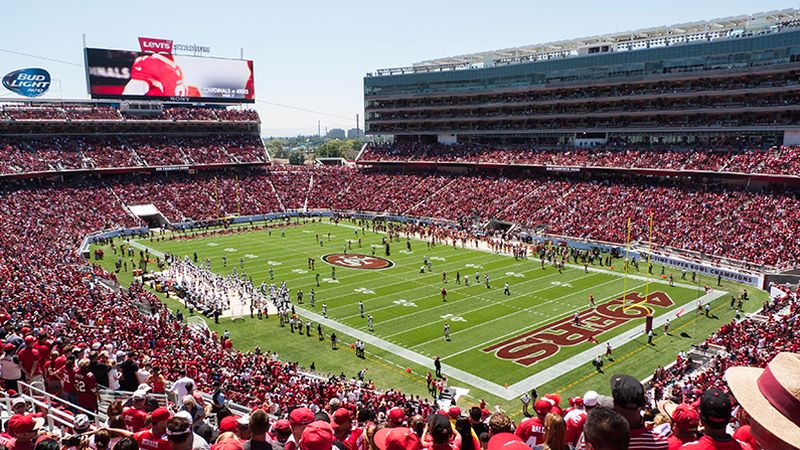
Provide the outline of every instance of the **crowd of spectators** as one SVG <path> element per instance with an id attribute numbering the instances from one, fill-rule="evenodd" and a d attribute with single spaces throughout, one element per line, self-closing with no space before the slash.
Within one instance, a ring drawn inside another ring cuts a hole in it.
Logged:
<path id="1" fill-rule="evenodd" d="M 12 389 L 25 373 L 27 381 L 43 380 L 48 390 L 93 411 L 98 407 L 91 383 L 134 391 L 143 383 L 154 392 L 174 390 L 188 413 L 198 402 L 219 420 L 212 430 L 202 428 L 209 442 L 219 433 L 218 450 L 247 443 L 250 435 L 245 433 L 252 419 L 227 419 L 226 402 L 235 402 L 290 421 L 273 423 L 271 439 L 287 429 L 295 432 L 293 449 L 332 450 L 334 436 L 346 450 L 447 448 L 453 450 L 508 448 L 566 448 L 570 444 L 597 449 L 666 448 L 671 435 L 682 422 L 670 416 L 657 420 L 653 402 L 647 402 L 644 387 L 631 377 L 611 377 L 611 398 L 589 393 L 562 406 L 559 396 L 528 397 L 536 414 L 515 426 L 506 414 L 477 404 L 465 415 L 456 407 L 441 411 L 428 400 L 392 390 L 379 390 L 369 381 L 349 377 L 321 377 L 304 374 L 296 364 L 284 362 L 272 351 L 232 351 L 218 335 L 179 324 L 159 300 L 136 284 L 126 291 L 105 289 L 99 282 L 114 277 L 101 269 L 84 266 L 76 251 L 79 240 L 88 231 L 136 225 L 122 206 L 137 188 L 147 185 L 152 198 L 164 198 L 182 208 L 212 208 L 211 193 L 230 202 L 236 192 L 248 191 L 243 214 L 277 209 L 278 205 L 267 175 L 252 173 L 235 177 L 189 176 L 21 185 L 2 187 L 0 196 L 0 288 L 4 368 L 2 375 L 5 390 Z M 715 360 L 708 372 L 691 376 L 676 403 L 693 401 L 706 430 L 705 438 L 694 432 L 692 439 L 727 439 L 724 425 L 748 423 L 734 414 L 721 375 L 741 365 L 764 367 L 798 350 L 800 304 L 791 290 L 764 310 L 768 317 L 724 325 L 707 343 L 724 347 L 729 356 Z M 176 436 L 187 433 L 168 410 L 149 410 L 149 420 L 133 431 L 121 410 L 110 418 L 110 433 L 118 438 L 132 437 L 141 447 L 151 449 L 183 448 Z M 314 179 L 346 179 L 353 195 L 393 197 L 383 187 L 399 182 L 386 174 L 327 168 L 313 173 Z M 407 175 L 394 187 L 425 192 L 420 198 L 429 199 L 448 186 L 460 189 L 470 185 L 458 178 L 436 177 L 427 185 L 423 175 Z M 17 439 L 15 449 L 32 449 L 41 420 L 25 415 L 9 422 L 4 439 Z M 765 430 L 777 433 L 786 442 L 796 442 L 759 417 L 759 411 L 748 409 L 753 437 L 739 437 L 764 449 L 793 448 L 767 445 Z M 407 425 L 405 447 L 394 447 L 392 431 L 380 433 L 380 428 Z M 194 390 L 213 393 L 211 403 L 190 395 Z M 306 424 L 313 430 L 332 428 L 329 432 L 303 433 Z M 401 209 L 413 208 L 419 198 L 412 197 Z M 800 375 L 790 366 L 788 379 Z M 317 417 L 329 425 L 310 423 Z M 134 401 L 148 395 L 134 393 Z M 20 371 L 6 369 L 18 363 Z M 158 427 L 170 426 L 171 434 Z M 174 387 L 164 380 L 176 380 Z"/>
<path id="2" fill-rule="evenodd" d="M 4 150 L 0 156 L 0 174 L 9 174 L 86 169 L 160 166 L 250 163 L 263 163 L 267 161 L 264 147 L 258 135 L 246 134 L 215 134 L 211 135 L 74 135 L 47 137 L 0 137 L 0 147 Z"/>
<path id="3" fill-rule="evenodd" d="M 520 224 L 524 230 L 612 243 L 625 243 L 627 238 L 627 219 L 632 221 L 631 240 L 646 242 L 649 236 L 649 217 L 653 216 L 653 241 L 656 245 L 673 248 L 707 260 L 721 263 L 721 258 L 740 261 L 742 265 L 792 267 L 800 261 L 800 243 L 795 237 L 800 218 L 792 212 L 800 209 L 800 197 L 793 191 L 752 191 L 722 186 L 712 187 L 681 182 L 661 182 L 582 180 L 564 177 L 505 177 L 490 175 L 446 175 L 439 173 L 399 173 L 349 168 L 305 168 L 297 171 L 287 167 L 264 172 L 253 170 L 231 175 L 176 175 L 157 177 L 118 178 L 104 182 L 127 204 L 154 204 L 172 221 L 213 219 L 228 214 L 257 214 L 282 210 L 322 209 L 377 212 L 443 219 L 455 223 L 481 223 L 494 219 Z"/>
<path id="4" fill-rule="evenodd" d="M 677 402 L 694 402 L 703 391 L 710 388 L 727 390 L 724 375 L 728 368 L 738 366 L 764 367 L 780 352 L 799 353 L 800 346 L 800 291 L 784 286 L 786 293 L 765 303 L 757 315 L 723 324 L 719 330 L 698 346 L 701 350 L 711 351 L 714 355 L 709 362 L 696 372 L 691 360 L 684 354 L 679 355 L 674 364 L 668 368 L 657 368 L 647 386 L 652 389 L 655 401 L 665 398 Z"/>
<path id="5" fill-rule="evenodd" d="M 641 148 L 634 146 L 618 147 L 562 148 L 527 146 L 515 146 L 503 148 L 471 144 L 456 144 L 452 145 L 413 143 L 399 143 L 388 145 L 370 145 L 360 157 L 360 161 L 411 161 L 442 162 L 573 167 L 634 168 L 765 174 L 797 175 L 800 171 L 800 146 L 782 146 L 773 148 L 736 150 L 727 148 L 716 149 L 712 148 L 689 149 Z"/>
<path id="6" fill-rule="evenodd" d="M 160 114 L 121 114 L 118 108 L 109 106 L 89 104 L 66 104 L 62 106 L 51 105 L 29 106 L 0 106 L 0 120 L 23 121 L 113 121 L 136 120 L 199 121 L 260 122 L 259 116 L 256 111 L 252 110 L 200 108 L 194 107 L 176 107 L 164 108 Z"/>

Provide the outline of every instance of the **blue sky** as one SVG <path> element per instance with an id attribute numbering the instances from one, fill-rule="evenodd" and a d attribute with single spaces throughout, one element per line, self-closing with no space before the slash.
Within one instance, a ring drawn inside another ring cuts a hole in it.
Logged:
<path id="1" fill-rule="evenodd" d="M 432 58 L 664 25 L 794 7 L 799 5 L 782 1 L 705 0 L 656 2 L 627 0 L 595 1 L 436 0 L 372 1 L 347 0 L 331 1 L 162 1 L 39 1 L 28 11 L 24 2 L 6 11 L 0 42 L 0 74 L 24 67 L 44 67 L 57 80 L 51 89 L 65 98 L 87 98 L 82 51 L 82 34 L 86 33 L 88 46 L 136 50 L 138 36 L 161 37 L 184 43 L 210 45 L 213 56 L 238 57 L 242 47 L 246 58 L 255 60 L 256 94 L 259 100 L 315 111 L 309 112 L 263 103 L 256 104 L 263 121 L 262 134 L 276 136 L 315 133 L 318 119 L 326 127 L 353 128 L 356 114 L 363 115 L 362 81 L 364 74 L 379 68 L 401 66 Z M 22 52 L 72 63 L 68 64 L 9 53 L 3 50 Z"/>

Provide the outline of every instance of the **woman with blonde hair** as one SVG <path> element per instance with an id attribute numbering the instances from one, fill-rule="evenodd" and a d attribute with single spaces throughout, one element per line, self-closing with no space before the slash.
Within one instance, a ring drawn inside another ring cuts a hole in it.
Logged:
<path id="1" fill-rule="evenodd" d="M 574 448 L 567 444 L 566 439 L 566 424 L 562 416 L 557 414 L 549 413 L 545 416 L 544 427 L 545 432 L 544 443 L 539 445 L 535 446 L 533 450 L 570 450 Z"/>

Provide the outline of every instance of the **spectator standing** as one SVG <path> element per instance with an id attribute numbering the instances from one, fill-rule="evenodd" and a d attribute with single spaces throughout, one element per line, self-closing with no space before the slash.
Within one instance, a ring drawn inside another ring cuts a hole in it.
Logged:
<path id="1" fill-rule="evenodd" d="M 137 354 L 134 352 L 129 352 L 125 360 L 120 365 L 120 370 L 122 375 L 120 381 L 120 390 L 132 392 L 136 391 L 140 383 L 137 377 L 137 371 L 139 370 L 139 366 L 135 359 Z"/>
<path id="2" fill-rule="evenodd" d="M 613 400 L 614 410 L 627 420 L 630 428 L 630 436 L 629 449 L 634 450 L 668 450 L 668 443 L 666 438 L 645 428 L 642 410 L 646 404 L 644 387 L 638 380 L 628 375 L 616 375 L 611 378 L 611 388 Z"/>

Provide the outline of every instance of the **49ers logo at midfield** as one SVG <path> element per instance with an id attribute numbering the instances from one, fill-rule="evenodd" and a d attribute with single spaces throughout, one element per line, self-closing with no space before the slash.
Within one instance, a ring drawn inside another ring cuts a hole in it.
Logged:
<path id="1" fill-rule="evenodd" d="M 344 254 L 338 253 L 336 254 L 329 254 L 322 257 L 323 261 L 331 265 L 354 269 L 366 269 L 373 270 L 386 269 L 394 266 L 394 262 L 384 258 L 360 254 Z"/>

